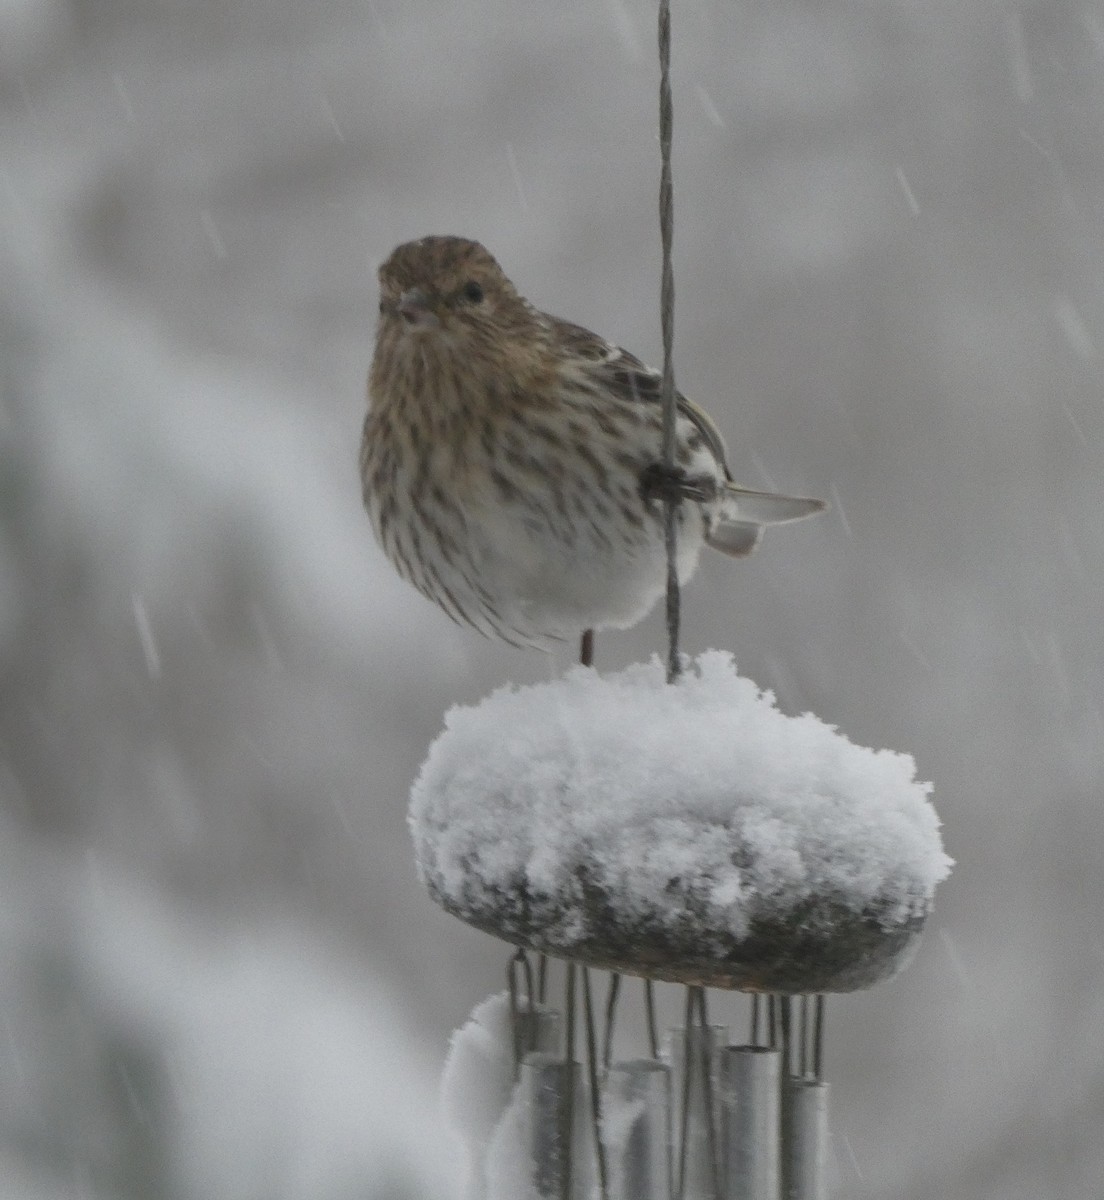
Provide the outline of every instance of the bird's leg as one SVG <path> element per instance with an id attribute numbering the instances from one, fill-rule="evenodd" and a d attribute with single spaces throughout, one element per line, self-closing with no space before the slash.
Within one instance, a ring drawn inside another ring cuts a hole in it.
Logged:
<path id="1" fill-rule="evenodd" d="M 640 478 L 640 492 L 645 502 L 654 500 L 669 501 L 689 500 L 707 502 L 715 498 L 717 491 L 716 481 L 707 477 L 690 478 L 682 468 L 668 466 L 662 463 L 654 463 L 642 470 Z"/>

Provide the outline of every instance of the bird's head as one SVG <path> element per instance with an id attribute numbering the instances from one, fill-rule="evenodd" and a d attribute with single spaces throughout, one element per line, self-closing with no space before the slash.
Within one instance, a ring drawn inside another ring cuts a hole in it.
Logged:
<path id="1" fill-rule="evenodd" d="M 399 245 L 379 269 L 380 300 L 379 345 L 386 343 L 412 350 L 458 354 L 474 359 L 496 360 L 512 348 L 520 352 L 535 341 L 547 341 L 547 322 L 518 292 L 491 255 L 480 243 L 459 237 L 431 236 Z"/>

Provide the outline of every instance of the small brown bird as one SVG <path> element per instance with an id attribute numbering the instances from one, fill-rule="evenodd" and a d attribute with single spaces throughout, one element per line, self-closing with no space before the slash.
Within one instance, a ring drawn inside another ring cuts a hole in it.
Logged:
<path id="1" fill-rule="evenodd" d="M 661 465 L 662 419 L 659 373 L 586 329 L 536 310 L 515 288 L 482 244 L 457 237 L 427 237 L 398 246 L 379 270 L 380 314 L 360 460 L 364 499 L 379 543 L 401 575 L 458 621 L 514 644 L 542 645 L 592 629 L 627 628 L 642 619 L 666 588 L 663 491 L 679 490 L 678 569 L 682 582 L 692 576 L 703 542 L 736 557 L 752 552 L 765 526 L 793 521 L 823 510 L 824 502 L 744 489 L 731 481 L 723 439 L 709 417 L 686 397 L 678 395 L 677 477 L 667 478 Z"/>

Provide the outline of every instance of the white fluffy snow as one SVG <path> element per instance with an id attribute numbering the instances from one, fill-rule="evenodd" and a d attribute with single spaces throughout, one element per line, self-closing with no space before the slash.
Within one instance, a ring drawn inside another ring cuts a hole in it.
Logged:
<path id="1" fill-rule="evenodd" d="M 489 1145 L 511 1098 L 514 1086 L 514 1053 L 508 993 L 502 992 L 487 998 L 476 1006 L 466 1024 L 453 1034 L 441 1083 L 442 1105 L 449 1126 L 467 1152 L 467 1170 L 463 1195 L 469 1200 L 479 1200 L 487 1194 L 486 1166 Z"/>
<path id="2" fill-rule="evenodd" d="M 587 917 L 577 871 L 584 864 L 588 882 L 613 898 L 619 911 L 654 922 L 685 920 L 687 897 L 712 929 L 740 939 L 758 914 L 790 911 L 807 899 L 828 897 L 857 912 L 876 911 L 887 926 L 927 913 L 936 885 L 950 872 L 927 784 L 917 781 L 911 756 L 858 746 L 811 713 L 792 718 L 777 710 L 773 696 L 739 675 L 730 655 L 713 651 L 692 662 L 677 686 L 668 686 L 658 660 L 608 677 L 580 667 L 555 682 L 499 689 L 476 706 L 452 708 L 413 788 L 410 817 L 420 871 L 433 891 L 460 915 L 492 910 L 503 894 L 555 899 L 561 913 L 559 939 L 585 935 Z"/>
<path id="3" fill-rule="evenodd" d="M 513 1036 L 508 992 L 500 992 L 478 1003 L 465 1025 L 453 1035 L 442 1079 L 442 1105 L 450 1131 L 466 1149 L 467 1169 L 463 1193 L 464 1200 L 541 1200 L 546 1193 L 534 1184 L 533 1138 L 549 1114 L 533 1102 L 532 1092 L 523 1079 L 515 1081 Z M 581 1079 L 576 1101 L 576 1128 L 573 1151 L 577 1179 L 586 1177 L 591 1165 L 587 1138 L 587 1102 Z M 588 1195 L 585 1183 L 579 1191 Z"/>
<path id="4" fill-rule="evenodd" d="M 449 1129 L 466 1149 L 468 1164 L 463 1200 L 540 1200 L 541 1194 L 534 1184 L 534 1135 L 541 1140 L 535 1125 L 549 1116 L 533 1103 L 532 1088 L 527 1089 L 523 1066 L 521 1080 L 515 1084 L 514 1051 L 508 993 L 500 992 L 479 1003 L 464 1026 L 453 1034 L 442 1080 L 442 1103 Z M 601 1127 L 613 1196 L 633 1195 L 632 1181 L 624 1176 L 628 1161 L 643 1143 L 654 1156 L 653 1170 L 665 1171 L 666 1146 L 653 1146 L 656 1118 L 664 1128 L 668 1119 L 666 1070 L 652 1059 L 618 1064 L 602 1082 Z M 577 1181 L 595 1173 L 588 1088 L 580 1075 L 576 1104 L 576 1132 L 572 1149 Z M 658 1074 L 662 1104 L 649 1113 L 645 1094 L 654 1093 Z M 576 1194 L 592 1194 L 583 1185 Z"/>

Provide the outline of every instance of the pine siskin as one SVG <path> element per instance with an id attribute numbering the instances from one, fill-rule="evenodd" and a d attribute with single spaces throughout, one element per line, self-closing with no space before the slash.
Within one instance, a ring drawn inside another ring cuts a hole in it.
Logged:
<path id="1" fill-rule="evenodd" d="M 692 576 L 703 542 L 736 557 L 756 548 L 765 525 L 794 521 L 824 509 L 823 502 L 743 489 L 731 481 L 721 436 L 709 416 L 682 395 L 678 395 L 677 480 L 665 479 L 661 461 L 660 375 L 620 348 L 574 324 L 537 311 L 514 287 L 482 244 L 455 237 L 428 237 L 398 246 L 380 269 L 380 315 L 360 460 L 364 499 L 378 540 L 399 573 L 456 620 L 511 643 L 540 645 L 590 629 L 627 628 L 643 618 L 666 588 L 663 486 L 679 489 L 678 570 L 682 582 Z"/>

